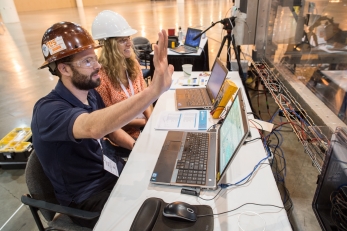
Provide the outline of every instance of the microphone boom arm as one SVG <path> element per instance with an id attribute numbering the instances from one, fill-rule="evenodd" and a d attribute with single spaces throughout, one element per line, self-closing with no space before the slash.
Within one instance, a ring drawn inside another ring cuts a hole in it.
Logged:
<path id="1" fill-rule="evenodd" d="M 216 25 L 217 23 L 221 23 L 224 25 L 223 30 L 224 28 L 227 32 L 227 33 L 224 37 L 217 55 L 217 57 L 220 57 L 220 55 L 226 41 L 227 41 L 227 52 L 229 52 L 229 49 L 232 43 L 239 70 L 238 71 L 243 85 L 246 90 L 245 83 L 245 79 L 243 77 L 243 72 L 240 59 L 240 47 L 239 45 L 237 50 L 236 46 L 235 41 L 231 32 L 233 29 L 235 25 L 235 21 L 236 17 L 229 17 L 231 18 L 226 18 L 211 24 L 211 26 L 194 37 L 193 40 L 197 39 L 198 38 L 212 27 Z M 230 57 L 227 53 L 227 60 L 226 65 L 227 63 L 227 68 L 229 71 L 231 70 Z M 250 103 L 250 98 L 247 90 L 246 94 L 249 101 Z M 251 106 L 252 111 L 254 111 L 252 105 Z"/>
<path id="2" fill-rule="evenodd" d="M 207 31 L 218 23 L 222 21 L 221 19 L 220 21 L 218 21 L 214 23 L 212 22 L 211 26 L 206 29 L 205 30 L 201 32 L 192 39 L 195 40 L 198 38 Z"/>
<path id="3" fill-rule="evenodd" d="M 226 18 L 221 20 L 214 23 L 212 21 L 211 26 L 208 27 L 208 28 L 201 32 L 192 39 L 195 40 L 198 38 L 207 31 L 218 23 L 222 23 L 224 25 L 223 29 L 230 29 L 233 27 L 230 27 L 232 22 L 233 24 L 235 20 L 235 17 L 230 17 L 232 18 Z"/>

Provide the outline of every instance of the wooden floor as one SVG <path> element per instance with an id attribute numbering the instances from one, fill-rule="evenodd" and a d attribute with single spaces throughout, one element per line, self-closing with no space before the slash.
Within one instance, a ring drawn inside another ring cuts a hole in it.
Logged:
<path id="1" fill-rule="evenodd" d="M 232 0 L 180 0 L 175 1 L 147 1 L 136 3 L 126 3 L 93 7 L 87 7 L 83 9 L 63 9 L 51 11 L 23 13 L 19 13 L 20 23 L 10 23 L 0 28 L 0 138 L 16 127 L 30 126 L 33 105 L 37 100 L 51 91 L 57 82 L 57 77 L 51 75 L 47 69 L 37 70 L 44 61 L 41 51 L 41 41 L 43 33 L 53 24 L 60 21 L 72 21 L 80 24 L 90 31 L 92 21 L 100 11 L 107 9 L 115 11 L 124 16 L 132 27 L 138 30 L 138 36 L 145 36 L 153 43 L 157 41 L 157 32 L 161 29 L 177 28 L 181 25 L 184 31 L 188 26 L 191 27 L 204 29 L 210 26 L 211 22 L 215 22 L 228 16 L 227 13 L 232 5 Z M 27 192 L 23 169 L 8 170 L 0 168 L 0 204 L 1 208 L 0 223 L 0 231 L 11 230 L 24 231 L 37 230 L 29 209 L 22 205 L 20 201 L 21 195 Z M 290 182 L 294 188 L 291 192 L 298 192 L 293 196 L 298 195 L 293 217 L 295 230 L 320 230 L 309 204 L 313 196 L 315 172 L 314 167 L 310 179 L 304 178 L 311 186 L 300 189 L 297 183 L 304 184 L 299 177 L 303 172 L 295 173 L 296 165 L 293 163 Z M 221 24 L 217 24 L 207 32 L 209 47 L 210 67 L 217 54 L 225 32 Z M 308 158 L 300 147 L 293 159 L 302 158 Z M 222 61 L 226 61 L 226 48 L 224 48 L 220 56 Z M 305 159 L 302 164 L 309 165 L 310 161 Z M 290 144 L 290 139 L 297 139 L 292 137 L 286 141 Z M 307 171 L 302 167 L 299 171 Z M 306 190 L 310 190 L 307 194 Z"/>

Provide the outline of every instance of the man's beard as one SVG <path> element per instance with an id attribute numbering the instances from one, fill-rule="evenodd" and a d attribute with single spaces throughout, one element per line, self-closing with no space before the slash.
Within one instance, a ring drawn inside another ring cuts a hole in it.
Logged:
<path id="1" fill-rule="evenodd" d="M 99 71 L 99 69 L 91 73 L 90 76 L 86 75 L 84 75 L 79 72 L 72 66 L 70 66 L 73 73 L 72 82 L 75 87 L 80 90 L 88 90 L 93 89 L 99 86 L 101 81 L 100 78 L 94 81 L 93 82 L 92 77 L 93 75 L 98 73 Z"/>

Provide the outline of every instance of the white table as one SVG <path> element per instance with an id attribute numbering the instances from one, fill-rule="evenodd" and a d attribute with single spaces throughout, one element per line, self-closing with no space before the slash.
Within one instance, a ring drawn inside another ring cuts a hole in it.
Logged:
<path id="1" fill-rule="evenodd" d="M 208 42 L 208 38 L 203 38 L 205 39 L 201 39 L 198 51 L 197 53 L 182 54 L 174 52 L 167 48 L 168 54 L 168 63 L 173 65 L 175 69 L 175 71 L 182 71 L 182 65 L 185 64 L 193 64 L 193 71 L 208 71 L 209 69 L 209 63 Z M 154 53 L 153 51 L 150 55 L 150 76 L 153 76 L 155 67 L 154 69 L 153 57 Z"/>
<path id="2" fill-rule="evenodd" d="M 154 129 L 155 124 L 162 110 L 175 110 L 174 101 L 174 90 L 169 90 L 160 97 L 148 122 L 144 130 L 137 141 L 125 167 L 103 210 L 99 220 L 94 230 L 105 231 L 115 230 L 121 231 L 129 229 L 138 210 L 146 199 L 150 197 L 162 198 L 166 202 L 183 201 L 194 205 L 203 204 L 210 205 L 215 213 L 219 213 L 234 209 L 246 203 L 269 204 L 275 205 L 283 207 L 282 201 L 269 165 L 262 165 L 256 172 L 248 183 L 242 186 L 225 189 L 214 199 L 210 201 L 205 201 L 194 196 L 184 195 L 180 193 L 181 187 L 158 185 L 150 184 L 150 178 L 167 133 L 167 131 L 159 131 Z M 266 230 L 292 230 L 284 209 L 252 205 L 247 205 L 237 210 L 223 215 L 214 216 L 214 230 L 239 230 L 238 225 L 238 217 L 240 213 L 247 211 L 252 211 L 258 213 L 266 222 Z M 235 183 L 247 176 L 258 162 L 266 156 L 261 140 L 258 140 L 242 146 L 227 172 L 224 182 L 231 183 Z M 242 83 L 237 72 L 230 72 L 227 77 L 241 87 Z M 203 190 L 200 196 L 204 198 L 213 198 L 218 191 L 207 191 Z M 255 128 L 251 128 L 251 139 L 259 137 L 259 133 Z M 172 77 L 177 78 L 183 74 L 176 71 Z M 246 104 L 247 111 L 251 111 L 248 101 Z M 247 99 L 244 90 L 243 92 L 244 98 Z M 248 118 L 254 118 L 250 114 Z"/>
<path id="3" fill-rule="evenodd" d="M 191 53 L 188 55 L 194 56 L 200 56 L 207 42 L 207 37 L 203 38 L 201 38 L 198 51 L 197 53 Z M 167 47 L 168 55 L 176 55 L 180 56 L 182 55 L 186 55 L 188 54 L 182 54 L 172 51 L 168 48 Z M 154 51 L 153 51 L 149 54 L 152 56 L 154 55 Z"/>

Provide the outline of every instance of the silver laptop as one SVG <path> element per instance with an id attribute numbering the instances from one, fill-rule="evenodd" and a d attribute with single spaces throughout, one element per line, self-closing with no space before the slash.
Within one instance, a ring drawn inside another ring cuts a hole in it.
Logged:
<path id="1" fill-rule="evenodd" d="M 198 34 L 202 32 L 202 30 L 192 28 L 188 28 L 185 40 L 184 45 L 176 47 L 177 48 L 170 48 L 170 50 L 174 51 L 174 52 L 182 54 L 197 53 L 200 44 L 201 36 L 197 38 L 194 41 L 193 37 L 194 39 Z"/>
<path id="2" fill-rule="evenodd" d="M 210 77 L 206 85 L 206 88 L 192 88 L 176 89 L 175 92 L 176 106 L 178 110 L 189 109 L 212 109 L 215 101 L 228 73 L 227 69 L 220 60 L 219 58 L 216 58 L 215 62 L 212 68 Z"/>
<path id="3" fill-rule="evenodd" d="M 217 130 L 205 132 L 193 132 L 169 131 L 166 138 L 150 180 L 153 184 L 159 184 L 216 189 L 221 180 L 225 174 L 228 167 L 230 166 L 238 151 L 243 144 L 249 133 L 249 129 L 247 115 L 241 91 L 239 89 L 232 104 L 229 108 L 225 118 L 222 124 Z"/>

